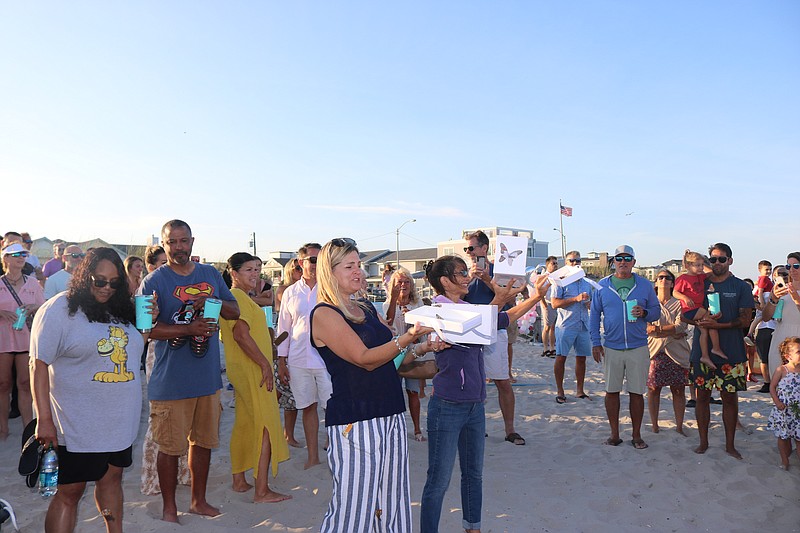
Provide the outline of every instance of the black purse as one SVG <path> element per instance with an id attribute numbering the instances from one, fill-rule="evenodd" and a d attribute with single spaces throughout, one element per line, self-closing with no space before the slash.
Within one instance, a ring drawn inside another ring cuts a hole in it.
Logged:
<path id="1" fill-rule="evenodd" d="M 22 435 L 22 443 L 18 469 L 19 474 L 26 478 L 26 485 L 30 488 L 35 487 L 38 481 L 39 473 L 41 465 L 41 460 L 44 450 L 44 446 L 39 443 L 35 436 L 35 431 L 37 420 L 33 419 L 25 428 Z"/>

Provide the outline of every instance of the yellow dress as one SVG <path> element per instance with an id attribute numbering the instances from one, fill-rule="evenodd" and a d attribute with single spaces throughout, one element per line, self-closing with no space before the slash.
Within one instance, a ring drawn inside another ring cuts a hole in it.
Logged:
<path id="1" fill-rule="evenodd" d="M 259 386 L 262 374 L 258 365 L 249 358 L 234 339 L 233 330 L 236 321 L 220 319 L 220 329 L 225 352 L 227 375 L 235 390 L 235 418 L 230 441 L 230 457 L 233 474 L 252 469 L 255 477 L 261 451 L 263 428 L 267 428 L 270 436 L 271 450 L 271 468 L 274 477 L 278 474 L 278 463 L 289 459 L 288 445 L 284 437 L 275 390 L 267 391 L 266 386 Z M 264 312 L 246 293 L 239 289 L 232 289 L 240 310 L 240 319 L 248 324 L 251 336 L 269 361 L 269 368 L 272 368 L 273 357 L 271 341 Z"/>

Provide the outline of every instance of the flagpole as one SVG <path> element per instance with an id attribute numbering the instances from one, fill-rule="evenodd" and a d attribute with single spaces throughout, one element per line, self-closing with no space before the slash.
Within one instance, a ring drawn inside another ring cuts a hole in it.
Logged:
<path id="1" fill-rule="evenodd" d="M 562 253 L 562 258 L 565 260 L 566 247 L 565 238 L 563 230 L 563 204 L 561 198 L 559 201 L 560 224 L 560 228 Z"/>

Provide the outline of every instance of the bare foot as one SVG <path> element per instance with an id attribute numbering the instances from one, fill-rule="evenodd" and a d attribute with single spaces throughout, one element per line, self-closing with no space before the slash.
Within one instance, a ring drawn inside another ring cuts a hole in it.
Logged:
<path id="1" fill-rule="evenodd" d="M 173 511 L 167 512 L 169 511 L 164 510 L 162 514 L 162 521 L 173 523 L 180 523 L 178 519 L 177 511 L 171 512 Z"/>
<path id="2" fill-rule="evenodd" d="M 305 446 L 299 442 L 295 439 L 290 439 L 292 440 L 287 439 L 287 442 L 289 446 L 296 448 L 302 448 Z"/>
<path id="3" fill-rule="evenodd" d="M 304 468 L 306 470 L 315 466 L 321 464 L 319 460 L 315 460 L 309 460 L 305 463 Z"/>
<path id="4" fill-rule="evenodd" d="M 706 444 L 701 444 L 693 451 L 698 454 L 703 454 L 707 451 L 708 447 L 708 445 Z"/>
<path id="5" fill-rule="evenodd" d="M 705 356 L 701 356 L 700 362 L 708 367 L 713 370 L 716 370 L 716 366 L 713 363 L 710 358 Z"/>
<path id="6" fill-rule="evenodd" d="M 219 510 L 206 502 L 190 506 L 189 512 L 200 515 L 213 517 L 217 516 L 221 514 Z"/>
<path id="7" fill-rule="evenodd" d="M 728 358 L 721 349 L 719 350 L 713 349 L 712 347 L 711 353 L 725 360 L 729 359 Z"/>
<path id="8" fill-rule="evenodd" d="M 246 492 L 253 488 L 253 485 L 250 484 L 243 480 L 242 481 L 238 481 L 234 480 L 232 484 L 232 490 L 241 493 Z"/>
<path id="9" fill-rule="evenodd" d="M 685 437 L 689 436 L 685 434 L 682 427 L 681 428 L 677 427 L 675 429 L 676 432 Z"/>
<path id="10" fill-rule="evenodd" d="M 735 458 L 735 459 L 742 460 L 742 456 L 741 455 L 735 448 L 726 448 L 726 453 Z"/>
<path id="11" fill-rule="evenodd" d="M 287 500 L 292 499 L 292 496 L 279 493 L 269 490 L 266 494 L 262 495 L 256 495 L 254 498 L 254 503 L 274 503 Z"/>
<path id="12" fill-rule="evenodd" d="M 659 433 L 660 429 L 658 425 L 653 424 L 651 428 L 651 431 L 654 433 Z"/>
<path id="13" fill-rule="evenodd" d="M 509 379 L 511 383 L 516 383 L 517 381 L 517 380 L 513 374 L 509 373 Z"/>

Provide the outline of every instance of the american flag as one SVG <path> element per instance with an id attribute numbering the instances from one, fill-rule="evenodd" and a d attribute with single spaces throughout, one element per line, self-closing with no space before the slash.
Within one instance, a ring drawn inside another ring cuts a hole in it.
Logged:
<path id="1" fill-rule="evenodd" d="M 571 207 L 567 207 L 562 205 L 560 205 L 560 214 L 569 217 L 571 217 L 573 211 Z"/>

